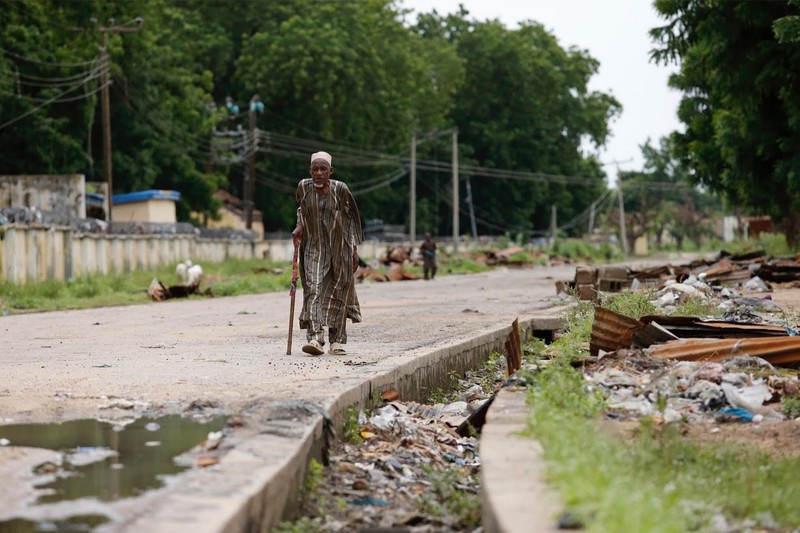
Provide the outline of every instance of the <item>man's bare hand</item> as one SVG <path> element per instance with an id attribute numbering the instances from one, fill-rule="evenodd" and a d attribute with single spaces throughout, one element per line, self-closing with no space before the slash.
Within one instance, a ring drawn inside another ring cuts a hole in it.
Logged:
<path id="1" fill-rule="evenodd" d="M 360 260 L 358 255 L 357 250 L 354 249 L 353 254 L 352 265 L 352 269 L 353 273 L 355 273 L 359 267 Z"/>
<path id="2" fill-rule="evenodd" d="M 300 224 L 293 230 L 292 234 L 293 242 L 296 246 L 297 245 L 302 241 L 303 228 Z"/>

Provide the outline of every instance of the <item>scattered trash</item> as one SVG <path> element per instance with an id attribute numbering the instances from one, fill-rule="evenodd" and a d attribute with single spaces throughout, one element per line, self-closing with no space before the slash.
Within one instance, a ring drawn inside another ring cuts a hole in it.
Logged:
<path id="1" fill-rule="evenodd" d="M 195 463 L 198 467 L 206 467 L 215 465 L 219 463 L 219 458 L 215 456 L 209 455 L 204 455 L 196 458 Z"/>

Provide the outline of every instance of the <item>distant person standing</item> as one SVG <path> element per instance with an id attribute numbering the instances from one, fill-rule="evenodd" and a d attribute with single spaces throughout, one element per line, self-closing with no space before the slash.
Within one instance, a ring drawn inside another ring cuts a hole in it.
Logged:
<path id="1" fill-rule="evenodd" d="M 425 280 L 434 279 L 437 270 L 436 257 L 436 244 L 432 239 L 431 234 L 426 234 L 424 242 L 420 245 L 420 252 L 423 257 L 423 271 Z"/>
<path id="2" fill-rule="evenodd" d="M 343 345 L 347 343 L 346 324 L 347 317 L 354 323 L 361 322 L 360 306 L 355 289 L 355 272 L 359 265 L 357 246 L 364 240 L 358 207 L 347 185 L 340 181 L 330 179 L 333 173 L 332 156 L 325 152 L 318 152 L 311 155 L 310 179 L 304 179 L 297 185 L 296 198 L 299 206 L 297 212 L 297 225 L 292 234 L 295 242 L 300 244 L 299 251 L 300 273 L 303 291 L 303 305 L 299 320 L 300 329 L 306 329 L 307 342 L 301 350 L 312 355 L 324 354 L 324 327 L 328 327 L 329 353 L 342 356 L 347 353 Z"/>

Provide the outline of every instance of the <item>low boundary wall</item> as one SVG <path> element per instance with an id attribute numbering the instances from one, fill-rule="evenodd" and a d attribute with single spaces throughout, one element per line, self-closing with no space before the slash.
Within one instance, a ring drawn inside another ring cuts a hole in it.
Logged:
<path id="1" fill-rule="evenodd" d="M 19 284 L 50 280 L 63 281 L 94 273 L 105 274 L 122 273 L 159 267 L 191 259 L 194 263 L 211 262 L 222 262 L 230 258 L 243 259 L 261 258 L 277 261 L 292 261 L 293 245 L 291 239 L 270 241 L 252 241 L 240 239 L 209 239 L 187 234 L 160 235 L 156 234 L 99 234 L 78 232 L 69 227 L 0 225 L 0 278 Z M 359 255 L 366 260 L 376 259 L 390 246 L 397 246 L 376 241 L 367 241 L 359 245 Z"/>

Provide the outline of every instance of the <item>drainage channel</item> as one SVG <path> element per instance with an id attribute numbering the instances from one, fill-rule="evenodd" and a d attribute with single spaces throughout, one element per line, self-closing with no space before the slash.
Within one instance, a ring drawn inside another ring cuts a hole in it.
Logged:
<path id="1" fill-rule="evenodd" d="M 373 405 L 347 408 L 338 438 L 321 460 L 309 457 L 301 506 L 292 518 L 281 523 L 273 530 L 284 533 L 351 531 L 358 532 L 387 531 L 470 531 L 480 528 L 482 518 L 481 459 L 479 451 L 481 432 L 488 411 L 499 385 L 503 383 L 506 369 L 505 358 L 497 350 L 473 354 L 477 358 L 475 366 L 462 374 L 449 373 L 445 381 L 437 383 L 424 380 L 430 386 L 439 386 L 432 397 L 399 400 L 396 388 L 384 389 L 376 406 L 373 383 Z M 561 322 L 546 321 L 547 329 L 538 329 L 543 325 L 534 321 L 525 328 L 522 340 L 536 338 L 550 344 Z M 483 395 L 475 392 L 484 388 Z"/>
<path id="2" fill-rule="evenodd" d="M 180 461 L 180 456 L 206 439 L 209 433 L 221 430 L 226 418 L 218 416 L 200 422 L 177 415 L 156 418 L 140 418 L 124 423 L 88 419 L 68 421 L 58 424 L 13 424 L 0 426 L 0 443 L 6 451 L 21 457 L 32 448 L 52 451 L 47 455 L 37 454 L 47 460 L 31 464 L 34 478 L 29 489 L 29 501 L 13 517 L 5 518 L 0 513 L 0 531 L 10 531 L 22 533 L 42 531 L 89 531 L 111 520 L 106 514 L 94 512 L 104 504 L 138 496 L 150 490 L 163 487 L 165 476 L 175 475 L 191 467 L 193 462 Z M 54 514 L 54 509 L 66 502 L 70 503 L 68 514 L 46 519 L 40 517 Z"/>

